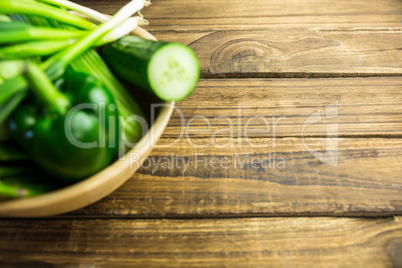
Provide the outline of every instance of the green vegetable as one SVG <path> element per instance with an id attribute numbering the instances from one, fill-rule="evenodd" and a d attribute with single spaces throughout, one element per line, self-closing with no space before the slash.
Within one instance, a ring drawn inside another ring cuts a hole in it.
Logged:
<path id="1" fill-rule="evenodd" d="M 121 9 L 109 20 L 105 22 L 69 47 L 54 55 L 41 64 L 40 68 L 46 71 L 47 75 L 53 80 L 55 80 L 62 75 L 69 64 L 81 54 L 87 50 L 113 29 L 125 21 L 134 13 L 143 7 L 143 1 L 139 0 L 135 0 L 130 2 Z M 86 72 L 93 75 L 102 81 L 103 84 L 110 90 L 113 95 L 116 95 L 116 101 L 117 107 L 124 120 L 133 116 L 133 114 L 142 115 L 138 106 L 128 95 L 118 81 L 114 79 L 110 72 L 104 69 L 103 61 L 98 57 L 96 61 L 90 60 L 86 63 L 88 66 L 84 68 Z M 14 97 L 17 93 L 26 92 L 28 85 L 27 80 L 21 75 L 8 80 L 0 86 L 0 106 Z M 142 134 L 142 127 L 138 121 L 132 120 L 127 124 L 124 124 L 124 134 L 127 140 L 137 142 Z M 44 23 L 39 19 L 34 19 L 34 21 Z M 19 104 L 16 101 L 14 107 Z M 1 118 L 5 118 L 4 115 L 0 117 L 1 124 Z M 64 13 L 69 13 L 64 11 L 58 10 Z M 7 109 L 8 112 L 13 109 Z M 48 15 L 46 12 L 44 15 Z M 94 58 L 97 56 L 91 56 Z M 2 2 L 0 3 L 1 8 Z"/>
<path id="2" fill-rule="evenodd" d="M 87 51 L 72 61 L 68 68 L 78 72 L 83 72 L 93 76 L 100 80 L 108 89 L 111 93 L 116 103 L 121 120 L 121 124 L 123 140 L 120 144 L 120 153 L 123 154 L 134 146 L 141 138 L 143 134 L 147 129 L 142 126 L 139 120 L 135 120 L 135 118 L 144 119 L 145 115 L 137 103 L 129 94 L 125 88 L 110 70 L 97 52 L 93 49 L 88 49 Z M 42 18 L 25 16 L 13 15 L 12 18 L 29 23 L 34 25 L 51 26 L 59 28 L 64 27 L 57 22 L 52 21 L 48 21 Z M 6 93 L 8 91 L 15 92 L 17 87 L 23 86 L 25 80 L 25 86 L 27 86 L 26 80 L 22 77 L 22 81 L 18 81 L 15 86 L 10 82 L 8 86 L 3 91 L 0 86 L 0 104 L 1 102 L 1 95 Z M 21 89 L 16 90 L 21 92 Z"/>
<path id="3" fill-rule="evenodd" d="M 0 142 L 5 142 L 11 139 L 10 134 L 7 122 L 4 122 L 0 124 Z M 2 154 L 1 143 L 0 146 L 0 162 L 3 155 Z"/>
<path id="4" fill-rule="evenodd" d="M 1 0 L 0 5 L 0 13 L 9 14 L 12 19 L 21 21 L 26 24 L 18 24 L 9 21 L 9 17 L 0 15 L 0 43 L 8 45 L 0 47 L 0 59 L 27 59 L 12 77 L 4 77 L 0 84 L 0 124 L 15 109 L 9 121 L 13 138 L 39 166 L 55 177 L 71 182 L 90 176 L 110 164 L 117 152 L 119 145 L 132 147 L 141 137 L 143 133 L 142 125 L 135 119 L 143 117 L 142 112 L 120 83 L 111 73 L 97 53 L 91 47 L 104 44 L 120 37 L 137 26 L 137 18 L 127 19 L 144 5 L 144 0 L 133 0 L 109 20 L 106 16 L 93 12 L 74 4 L 73 9 L 81 9 L 99 21 L 107 21 L 98 27 L 89 22 L 70 15 L 64 9 L 60 9 L 32 0 Z M 54 189 L 52 182 L 40 180 L 40 176 L 30 176 L 34 181 L 22 174 L 4 173 L 0 165 L 0 197 L 24 197 L 38 194 Z M 25 156 L 14 154 L 9 150 L 3 150 L 0 145 L 0 160 L 6 161 L 23 160 Z M 70 107 L 86 103 L 103 109 L 86 108 L 70 113 Z M 46 0 L 51 4 L 69 6 L 71 2 L 60 0 Z M 123 129 L 123 138 L 131 143 L 121 142 L 118 131 L 120 124 Z M 35 56 L 47 56 L 53 55 L 43 63 Z M 7 134 L 1 126 L 2 138 L 8 138 Z M 64 122 L 70 122 L 69 127 L 64 127 Z M 62 91 L 55 89 L 61 85 Z M 52 35 L 59 39 L 54 41 Z M 87 31 L 76 30 L 76 27 Z M 30 24 L 41 27 L 27 26 Z M 29 41 L 24 43 L 14 42 Z M 110 95 L 104 86 L 108 88 Z"/>
<path id="5" fill-rule="evenodd" d="M 10 115 L 26 96 L 26 92 L 19 92 L 13 95 L 13 96 L 0 106 L 0 120 L 1 124 L 4 123 L 6 118 Z"/>
<path id="6" fill-rule="evenodd" d="M 64 94 L 54 88 L 52 84 L 35 64 L 29 64 L 27 76 L 36 95 L 40 100 L 46 104 L 46 109 L 41 109 L 39 105 L 32 100 L 21 104 L 11 116 L 10 121 L 10 128 L 14 139 L 29 155 L 34 162 L 54 177 L 70 181 L 80 180 L 97 172 L 109 165 L 118 150 L 118 116 L 113 98 L 104 86 L 95 78 L 83 73 L 70 72 L 65 75 Z M 80 104 L 84 106 L 70 110 L 69 108 Z"/>
<path id="7" fill-rule="evenodd" d="M 153 93 L 163 100 L 181 100 L 190 94 L 196 88 L 200 73 L 200 65 L 194 52 L 184 44 L 176 43 L 158 42 L 144 39 L 137 36 L 126 36 L 112 43 L 105 45 L 102 51 L 102 55 L 106 62 L 118 77 L 141 88 Z"/>
<path id="8" fill-rule="evenodd" d="M 43 63 L 42 67 L 46 72 L 49 77 L 53 80 L 59 77 L 64 73 L 65 69 L 71 61 L 81 54 L 86 50 L 92 46 L 104 36 L 114 28 L 121 24 L 130 17 L 134 13 L 139 9 L 132 9 L 137 6 L 140 1 L 132 1 L 127 4 L 121 9 L 109 20 L 103 23 L 93 30 L 88 34 L 68 48 L 53 56 Z"/>
<path id="9" fill-rule="evenodd" d="M 19 161 L 26 160 L 28 159 L 26 155 L 21 151 L 16 148 L 15 147 L 8 144 L 0 143 L 0 162 Z M 21 167 L 18 168 L 21 169 Z"/>
<path id="10" fill-rule="evenodd" d="M 64 11 L 56 7 L 34 1 L 26 0 L 0 0 L 0 14 L 16 14 L 33 15 L 40 16 L 62 22 L 83 29 L 92 29 L 96 28 L 96 25 L 84 19 Z"/>
<path id="11" fill-rule="evenodd" d="M 12 176 L 5 178 L 0 179 L 0 199 L 9 198 L 22 198 L 36 196 L 50 191 L 56 188 L 58 185 L 51 184 L 46 178 L 38 177 L 30 175 L 31 176 Z"/>
<path id="12" fill-rule="evenodd" d="M 4 43 L 18 41 L 28 41 L 30 42 L 18 43 L 1 47 L 0 48 L 0 60 L 24 59 L 25 58 L 51 55 L 75 43 L 77 40 L 72 38 L 84 36 L 83 35 L 89 32 L 82 31 L 53 30 L 56 38 L 52 38 L 52 28 L 48 29 L 44 27 L 34 27 L 30 26 L 19 30 L 19 33 L 13 30 L 12 35 L 7 35 L 7 32 L 0 32 L 0 43 Z M 127 34 L 136 28 L 138 24 L 136 18 L 130 18 L 125 22 L 109 32 L 94 44 L 92 46 L 101 46 L 116 40 Z M 31 41 L 36 39 L 43 39 L 38 41 Z M 49 39 L 45 40 L 47 38 L 51 38 L 52 40 Z M 0 29 L 1 27 L 1 21 L 0 23 Z"/>
<path id="13" fill-rule="evenodd" d="M 23 23 L 19 22 L 0 22 L 0 44 L 37 40 L 49 39 L 54 40 L 62 39 L 77 38 L 82 36 L 88 32 L 84 31 L 80 31 L 76 30 L 74 31 L 58 29 L 54 29 L 50 28 L 33 26 Z"/>
<path id="14" fill-rule="evenodd" d="M 142 127 L 140 118 L 141 119 L 145 120 L 145 116 L 142 110 L 137 103 L 127 91 L 118 79 L 116 78 L 96 51 L 92 50 L 89 50 L 70 64 L 70 68 L 75 71 L 81 71 L 96 77 L 100 81 L 108 88 L 114 99 L 119 113 L 122 138 L 122 142 L 120 144 L 120 155 L 131 149 L 141 138 L 147 129 Z M 138 118 L 140 120 L 134 120 Z"/>
<path id="15" fill-rule="evenodd" d="M 26 88 L 27 90 L 28 84 L 25 78 L 21 75 L 18 75 L 8 80 L 0 86 L 0 123 L 3 123 L 4 121 L 11 113 L 21 102 L 25 97 L 27 93 Z"/>
<path id="16" fill-rule="evenodd" d="M 87 177 L 109 165 L 116 154 L 120 143 L 124 149 L 127 144 L 120 141 L 118 131 L 121 121 L 124 127 L 123 137 L 129 142 L 137 142 L 142 136 L 142 126 L 134 117 L 143 117 L 141 110 L 118 80 L 114 77 L 98 54 L 90 47 L 99 46 L 117 39 L 131 31 L 137 26 L 137 18 L 127 18 L 144 5 L 144 0 L 134 0 L 117 13 L 112 19 L 74 4 L 74 9 L 79 9 L 98 17 L 98 21 L 107 21 L 98 27 L 63 10 L 32 0 L 0 0 L 0 13 L 9 14 L 12 19 L 24 22 L 24 24 L 12 22 L 8 16 L 0 15 L 0 60 L 25 59 L 12 62 L 0 62 L 0 126 L 1 140 L 8 139 L 10 135 L 4 129 L 5 122 L 10 124 L 12 138 L 26 151 L 26 155 L 5 144 L 0 144 L 0 165 L 3 160 L 7 165 L 18 164 L 12 167 L 0 167 L 0 199 L 28 197 L 44 193 L 61 186 L 39 173 L 26 173 L 27 168 L 26 163 L 27 156 L 35 160 L 36 164 L 55 177 L 70 182 Z M 91 106 L 84 109 L 70 110 L 72 106 L 85 104 Z M 51 56 L 45 62 L 41 62 L 39 56 Z M 63 6 L 72 2 L 56 0 Z M 70 122 L 65 129 L 64 122 Z M 62 91 L 55 89 L 61 85 Z M 4 121 L 12 113 L 10 120 Z M 77 30 L 74 26 L 80 29 L 92 31 Z M 96 106 L 100 109 L 90 109 Z M 32 24 L 40 27 L 28 26 Z M 112 97 L 116 98 L 115 104 Z"/>
<path id="17" fill-rule="evenodd" d="M 22 43 L 18 43 L 18 44 L 0 47 L 0 60 L 5 60 L 22 59 L 32 57 L 41 56 L 45 56 L 53 54 L 73 43 L 73 40 L 40 40 L 42 41 L 37 41 Z"/>
<path id="18" fill-rule="evenodd" d="M 0 178 L 14 177 L 17 176 L 29 175 L 33 173 L 34 169 L 27 167 L 22 169 L 21 167 L 15 166 L 0 166 Z"/>
<path id="19" fill-rule="evenodd" d="M 19 104 L 25 96 L 26 93 L 22 91 L 22 92 L 15 91 L 14 83 L 5 83 L 8 85 L 5 87 L 0 87 L 4 90 L 0 90 L 0 125 L 3 125 L 4 121 Z M 0 85 L 12 78 L 16 77 L 23 72 L 24 66 L 25 65 L 23 60 L 11 60 L 9 61 L 0 61 Z M 1 134 L 1 140 L 5 140 L 8 135 L 2 129 Z M 18 78 L 16 82 L 21 82 Z"/>
<path id="20" fill-rule="evenodd" d="M 24 61 L 22 60 L 2 60 L 4 61 L 0 61 L 0 85 L 4 83 L 5 81 L 14 77 L 22 73 L 24 66 Z"/>
<path id="21" fill-rule="evenodd" d="M 49 182 L 48 178 L 33 166 L 26 162 L 24 166 L 19 165 L 11 166 L 0 166 L 0 199 L 9 198 L 13 198 L 28 197 L 33 196 L 47 192 L 53 189 L 59 185 Z"/>
<path id="22" fill-rule="evenodd" d="M 6 15 L 0 14 L 0 21 L 5 22 L 10 22 L 11 21 L 10 17 Z"/>
<path id="23" fill-rule="evenodd" d="M 67 0 L 39 0 L 42 2 L 66 8 L 70 10 L 73 10 L 80 13 L 85 15 L 95 20 L 96 21 L 103 22 L 108 20 L 110 18 L 106 15 L 98 12 L 94 10 L 89 8 Z"/>

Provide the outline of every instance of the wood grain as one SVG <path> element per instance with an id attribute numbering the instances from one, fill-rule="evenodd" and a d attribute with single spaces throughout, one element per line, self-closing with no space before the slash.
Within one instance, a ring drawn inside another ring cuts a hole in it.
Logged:
<path id="1" fill-rule="evenodd" d="M 338 124 L 338 135 L 347 137 L 354 136 L 363 136 L 368 137 L 378 135 L 400 137 L 402 133 L 402 78 L 389 78 L 323 79 L 213 79 L 201 80 L 196 90 L 184 101 L 177 103 L 178 110 L 174 112 L 163 137 L 175 138 L 180 136 L 199 137 L 254 137 L 317 137 L 326 137 L 328 124 Z M 308 126 L 306 120 L 311 116 L 320 120 Z M 330 110 L 326 115 L 331 118 L 326 119 L 325 107 Z"/>
<path id="2" fill-rule="evenodd" d="M 116 217 L 129 216 L 134 218 L 165 217 L 206 217 L 302 215 L 353 216 L 382 216 L 402 214 L 402 186 L 400 178 L 402 173 L 402 139 L 389 139 L 379 138 L 339 139 L 339 153 L 330 154 L 321 161 L 308 152 L 299 138 L 283 138 L 275 140 L 267 138 L 246 140 L 238 147 L 218 148 L 211 146 L 207 148 L 195 148 L 183 140 L 171 148 L 168 145 L 175 140 L 164 139 L 160 141 L 160 145 L 167 145 L 166 148 L 155 148 L 151 155 L 134 177 L 108 197 L 95 204 L 65 216 L 70 217 L 82 216 L 91 217 Z M 303 143 L 319 153 L 325 153 L 325 143 L 335 141 L 308 137 Z M 198 139 L 195 143 L 202 145 L 206 143 L 206 139 Z M 334 167 L 329 160 L 336 160 L 336 155 L 339 161 Z M 227 140 L 217 139 L 217 143 L 225 144 Z M 267 148 L 255 148 L 266 144 Z"/>
<path id="3" fill-rule="evenodd" d="M 398 265 L 402 244 L 402 223 L 400 219 L 352 219 L 342 218 L 338 219 L 328 218 L 252 218 L 248 219 L 156 220 L 131 221 L 127 220 L 44 220 L 22 221 L 4 220 L 0 221 L 0 267 L 138 267 L 323 267 L 390 267 Z"/>
<path id="4" fill-rule="evenodd" d="M 204 78 L 221 78 L 203 80 L 192 96 L 177 104 L 187 125 L 194 115 L 211 121 L 211 130 L 206 129 L 203 119 L 193 120 L 185 130 L 188 135 L 171 145 L 183 131 L 179 114 L 174 115 L 159 145 L 137 173 L 126 184 L 100 202 L 70 214 L 46 220 L 0 220 L 0 267 L 268 267 L 402 267 L 402 221 L 401 217 L 377 218 L 344 218 L 340 216 L 381 216 L 402 215 L 402 153 L 401 82 L 402 0 L 343 0 L 337 1 L 315 0 L 252 1 L 230 0 L 213 1 L 153 0 L 153 5 L 142 12 L 151 24 L 146 28 L 161 40 L 181 42 L 193 48 L 199 56 Z M 74 0 L 104 13 L 112 14 L 128 1 Z M 323 78 L 357 76 L 400 76 L 384 78 L 329 79 L 237 79 L 242 78 Z M 338 152 L 319 160 L 312 152 L 325 154 L 327 144 L 338 146 Z M 302 131 L 304 122 L 312 115 L 323 118 Z M 337 116 L 326 120 L 327 111 L 335 112 L 328 105 L 336 103 Z M 233 121 L 233 143 L 229 143 L 231 138 L 230 131 L 222 129 L 230 125 L 227 118 Z M 338 125 L 338 136 L 327 132 L 327 126 Z M 254 116 L 261 117 L 249 123 L 247 137 L 242 126 Z M 301 217 L 306 215 L 339 217 Z M 276 216 L 256 218 L 251 216 Z M 286 116 L 274 124 L 282 116 Z"/>
<path id="5" fill-rule="evenodd" d="M 160 40 L 181 42 L 190 45 L 200 58 L 203 77 L 341 77 L 402 75 L 402 52 L 401 48 L 402 38 L 402 1 L 396 0 L 376 1 L 372 0 L 344 1 L 270 1 L 260 0 L 251 2 L 236 0 L 213 1 L 209 0 L 195 3 L 182 0 L 153 1 L 149 8 L 144 9 L 143 13 L 151 24 L 146 28 Z M 111 15 L 126 2 L 124 1 L 84 1 L 80 3 Z"/>
<path id="6" fill-rule="evenodd" d="M 401 44 L 402 40 L 402 31 L 374 27 L 371 31 L 335 29 L 296 28 L 284 30 L 269 29 L 258 31 L 222 31 L 202 33 L 188 33 L 154 32 L 155 36 L 160 40 L 164 40 L 172 42 L 180 42 L 189 46 L 196 52 L 201 64 L 203 77 L 228 77 L 232 78 L 247 77 L 298 77 L 303 78 L 326 77 L 386 76 L 402 74 L 402 64 L 400 60 L 402 56 Z M 148 29 L 152 29 L 151 25 Z"/>
<path id="7" fill-rule="evenodd" d="M 357 32 L 358 31 L 319 30 L 315 29 L 305 30 L 296 29 L 284 31 L 250 31 L 240 32 L 234 31 L 216 32 L 194 40 L 189 45 L 199 57 L 204 77 L 208 76 L 235 77 L 344 77 L 402 74 L 402 51 L 401 47 L 402 39 L 402 31 L 377 30 Z M 163 40 L 163 36 L 158 38 Z"/>
<path id="8" fill-rule="evenodd" d="M 72 214 L 93 217 L 128 215 L 132 217 L 197 217 L 267 215 L 362 215 L 374 216 L 398 214 L 402 213 L 402 204 L 400 179 L 402 172 L 400 163 L 402 158 L 401 78 L 358 78 L 347 79 L 209 79 L 201 81 L 196 91 L 186 100 L 176 105 L 183 114 L 184 124 L 179 111 L 175 112 L 159 143 L 138 174 L 117 191 L 102 201 Z M 303 123 L 318 110 L 322 115 L 315 114 L 312 118 L 320 116 L 322 120 L 303 128 Z M 339 110 L 325 110 L 325 106 L 336 102 Z M 324 158 L 318 159 L 309 151 L 315 150 Z M 338 125 L 338 134 L 330 130 L 333 125 Z M 327 148 L 335 153 L 325 158 Z M 242 108 L 239 114 L 239 102 Z"/>
<path id="9" fill-rule="evenodd" d="M 234 30 L 254 30 L 279 29 L 284 30 L 288 28 L 334 28 L 367 29 L 378 27 L 401 29 L 402 11 L 402 3 L 398 0 L 356 0 L 324 1 L 316 0 L 298 1 L 292 0 L 274 1 L 256 0 L 252 1 L 232 0 L 222 0 L 218 1 L 208 0 L 194 2 L 185 0 L 152 0 L 152 5 L 143 10 L 143 14 L 149 21 L 153 31 L 157 30 L 166 31 L 211 31 Z M 124 5 L 127 1 L 116 0 L 112 1 L 80 1 L 76 1 L 105 13 L 112 14 Z"/>

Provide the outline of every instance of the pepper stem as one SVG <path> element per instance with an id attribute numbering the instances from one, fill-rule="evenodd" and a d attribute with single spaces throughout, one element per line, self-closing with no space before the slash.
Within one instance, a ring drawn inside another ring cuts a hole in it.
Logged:
<path id="1" fill-rule="evenodd" d="M 33 62 L 28 62 L 27 67 L 26 77 L 30 84 L 32 89 L 33 93 L 47 105 L 50 109 L 54 110 L 60 114 L 66 114 L 68 109 L 71 105 L 70 101 L 65 95 L 55 88 L 52 82 L 49 78 L 39 66 Z"/>

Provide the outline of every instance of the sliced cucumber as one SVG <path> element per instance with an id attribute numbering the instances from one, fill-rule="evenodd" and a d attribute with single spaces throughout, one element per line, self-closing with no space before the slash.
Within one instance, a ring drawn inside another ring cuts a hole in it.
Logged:
<path id="1" fill-rule="evenodd" d="M 169 101 L 174 100 L 176 101 L 181 100 L 190 94 L 196 87 L 200 74 L 200 65 L 196 55 L 189 47 L 179 43 L 158 42 L 144 39 L 136 36 L 127 36 L 105 46 L 102 51 L 102 55 L 106 62 L 119 78 L 143 89 L 153 93 L 161 99 Z"/>

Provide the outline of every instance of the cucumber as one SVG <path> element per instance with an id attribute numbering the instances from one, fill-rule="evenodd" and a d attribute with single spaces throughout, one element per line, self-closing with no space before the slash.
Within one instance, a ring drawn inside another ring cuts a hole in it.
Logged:
<path id="1" fill-rule="evenodd" d="M 200 65 L 196 55 L 189 47 L 179 43 L 164 42 L 147 40 L 137 36 L 126 36 L 114 42 L 105 45 L 102 50 L 102 56 L 113 72 L 121 79 L 138 87 L 154 94 L 161 99 L 167 101 L 178 101 L 183 99 L 191 93 L 196 87 L 200 74 Z"/>

